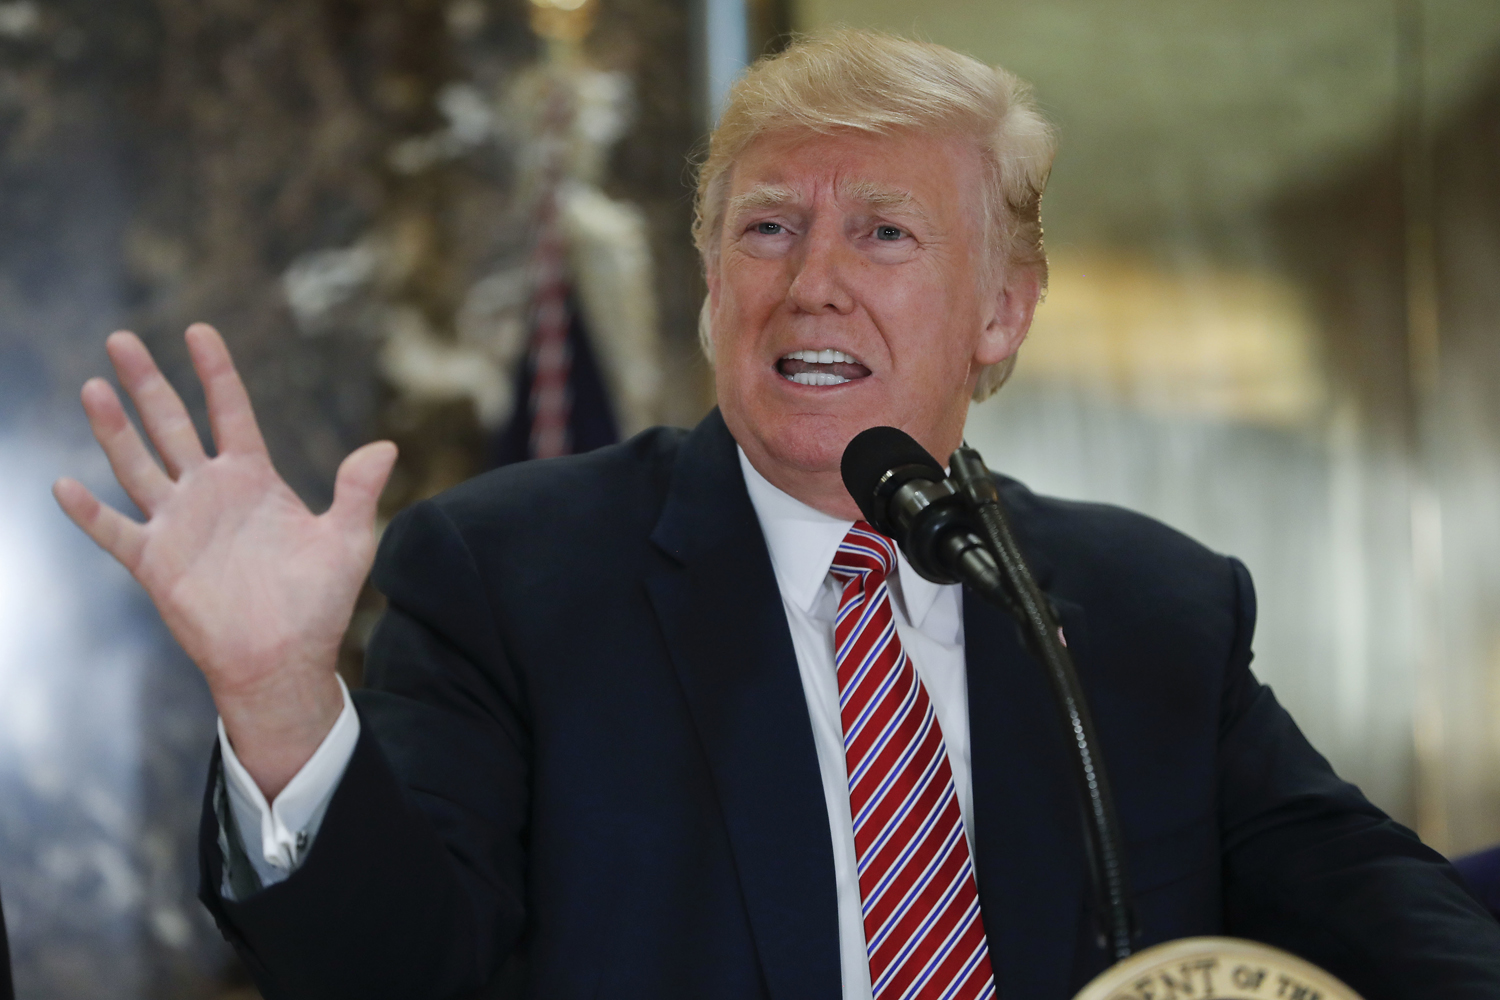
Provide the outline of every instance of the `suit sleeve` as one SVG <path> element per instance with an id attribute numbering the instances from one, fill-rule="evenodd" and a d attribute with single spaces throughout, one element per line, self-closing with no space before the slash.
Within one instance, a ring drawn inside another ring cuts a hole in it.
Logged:
<path id="1" fill-rule="evenodd" d="M 1260 940 L 1299 954 L 1342 979 L 1367 1000 L 1436 996 L 1451 1000 L 1500 999 L 1500 927 L 1466 891 L 1448 862 L 1366 800 L 1357 788 L 1339 779 L 1265 687 L 1249 671 L 1256 602 L 1247 570 L 1231 560 L 1238 603 L 1238 626 L 1222 704 L 1219 772 L 1226 922 L 1230 934 Z"/>
<path id="2" fill-rule="evenodd" d="M 422 503 L 404 513 L 388 528 L 376 563 L 375 581 L 390 603 L 367 649 L 366 688 L 354 695 L 361 722 L 360 738 L 305 861 L 289 878 L 237 902 L 222 898 L 217 818 L 206 807 L 199 847 L 204 879 L 200 894 L 270 1000 L 462 997 L 485 985 L 513 948 L 524 920 L 525 820 L 528 808 L 529 730 L 521 687 L 505 655 L 481 575 L 457 528 L 438 505 Z"/>

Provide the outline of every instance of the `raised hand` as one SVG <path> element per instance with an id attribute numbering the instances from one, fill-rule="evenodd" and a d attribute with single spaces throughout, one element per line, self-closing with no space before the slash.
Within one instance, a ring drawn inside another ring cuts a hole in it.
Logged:
<path id="1" fill-rule="evenodd" d="M 185 335 L 194 366 L 204 387 L 217 455 L 208 458 L 183 403 L 134 333 L 111 335 L 106 348 L 162 464 L 153 459 L 107 380 L 92 378 L 82 389 L 83 408 L 118 480 L 148 519 L 143 525 L 102 503 L 78 481 L 64 477 L 54 485 L 54 496 L 70 518 L 131 572 L 151 597 L 174 636 L 205 675 L 235 751 L 268 799 L 274 798 L 314 752 L 343 709 L 335 674 L 338 649 L 373 557 L 376 504 L 397 455 L 390 441 L 368 444 L 346 457 L 338 470 L 333 504 L 326 513 L 314 516 L 273 469 L 246 392 L 220 334 L 205 324 L 194 324 Z"/>

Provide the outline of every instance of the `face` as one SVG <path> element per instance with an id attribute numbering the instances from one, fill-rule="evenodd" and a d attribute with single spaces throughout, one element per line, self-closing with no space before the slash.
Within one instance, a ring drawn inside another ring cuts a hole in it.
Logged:
<path id="1" fill-rule="evenodd" d="M 859 516 L 838 475 L 841 455 L 852 436 L 873 425 L 899 426 L 943 461 L 960 442 L 968 402 L 982 367 L 1000 361 L 1020 347 L 1038 296 L 1034 275 L 997 269 L 982 250 L 981 167 L 978 153 L 964 142 L 919 135 L 875 136 L 849 133 L 830 136 L 765 137 L 750 145 L 733 166 L 716 263 L 708 278 L 719 405 L 728 426 L 758 471 L 781 489 L 832 515 Z"/>

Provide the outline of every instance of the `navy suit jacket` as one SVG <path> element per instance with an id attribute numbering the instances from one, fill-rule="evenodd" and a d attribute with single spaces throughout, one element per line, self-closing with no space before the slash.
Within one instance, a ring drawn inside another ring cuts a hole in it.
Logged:
<path id="1" fill-rule="evenodd" d="M 1471 890 L 1492 915 L 1500 919 L 1500 845 L 1456 860 L 1455 867 Z"/>
<path id="2" fill-rule="evenodd" d="M 221 899 L 217 820 L 204 809 L 202 895 L 269 998 L 521 996 L 837 1000 L 841 989 L 833 856 L 809 717 L 774 573 L 727 429 L 716 411 L 693 432 L 659 429 L 582 457 L 505 467 L 403 512 L 385 533 L 374 576 L 390 605 L 369 646 L 359 743 L 304 865 L 287 880 L 234 903 Z M 1500 928 L 1461 887 L 1447 863 L 1336 777 L 1249 668 L 1255 599 L 1243 567 L 1144 517 L 1113 508 L 1044 499 L 1005 479 L 1001 490 L 1038 581 L 1055 600 L 1092 707 L 1118 801 L 1144 945 L 1187 935 L 1233 933 L 1294 950 L 1346 980 L 1370 1000 L 1413 995 L 1500 998 Z M 1063 1000 L 1108 964 L 1094 940 L 1080 813 L 1058 716 L 1042 673 L 1001 611 L 964 597 L 977 881 L 1001 997 Z"/>

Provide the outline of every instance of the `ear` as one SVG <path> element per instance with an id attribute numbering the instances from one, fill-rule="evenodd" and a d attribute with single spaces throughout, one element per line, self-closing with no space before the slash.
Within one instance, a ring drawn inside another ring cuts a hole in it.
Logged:
<path id="1" fill-rule="evenodd" d="M 712 317 L 717 308 L 718 296 L 721 286 L 721 276 L 717 267 L 709 267 L 704 270 L 708 293 L 705 297 L 700 308 L 697 323 L 697 331 L 700 348 L 711 366 L 714 365 L 716 352 L 712 334 Z"/>
<path id="2" fill-rule="evenodd" d="M 981 334 L 975 350 L 974 361 L 981 365 L 995 364 L 1016 353 L 1022 344 L 1029 330 L 1041 292 L 1039 277 L 1033 268 L 1007 268 L 993 302 L 993 311 Z"/>
<path id="3" fill-rule="evenodd" d="M 704 275 L 708 293 L 708 298 L 715 309 L 717 306 L 719 290 L 721 285 L 721 274 L 717 259 L 705 262 Z"/>

